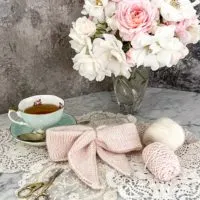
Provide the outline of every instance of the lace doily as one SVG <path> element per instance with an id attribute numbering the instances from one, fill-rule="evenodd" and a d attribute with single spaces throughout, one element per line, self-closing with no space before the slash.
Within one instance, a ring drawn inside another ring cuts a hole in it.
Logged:
<path id="1" fill-rule="evenodd" d="M 41 164 L 49 162 L 47 151 L 45 147 L 37 147 L 24 144 L 21 143 L 16 141 L 11 135 L 9 130 L 0 130 L 0 172 L 7 173 L 13 173 L 21 171 L 29 171 L 29 168 L 36 163 L 40 163 Z M 95 126 L 106 124 L 132 122 L 136 122 L 136 118 L 130 115 L 125 116 L 120 114 L 116 114 L 100 112 L 95 112 L 80 117 L 76 117 L 78 122 L 90 121 L 90 125 Z"/>
<path id="2" fill-rule="evenodd" d="M 191 134 L 187 131 L 187 137 L 186 144 L 181 147 L 176 153 L 179 156 L 182 168 L 182 174 L 170 182 L 161 182 L 154 178 L 152 174 L 148 170 L 144 169 L 144 164 L 142 160 L 141 153 L 135 153 L 128 156 L 132 169 L 132 177 L 127 177 L 122 175 L 111 168 L 98 159 L 98 169 L 100 180 L 103 186 L 101 190 L 93 190 L 80 181 L 70 168 L 67 162 L 59 163 L 51 163 L 53 162 L 43 163 L 39 162 L 31 167 L 29 171 L 24 174 L 22 179 L 19 183 L 19 188 L 27 184 L 38 181 L 44 181 L 58 168 L 65 168 L 64 172 L 56 179 L 53 186 L 48 191 L 52 200 L 119 200 L 123 199 L 128 200 L 185 200 L 196 200 L 200 199 L 200 156 L 198 152 L 200 152 L 200 142 L 196 142 L 195 138 L 191 137 Z M 90 121 L 90 125 L 95 126 L 106 124 L 116 123 L 135 122 L 135 118 L 131 116 L 126 116 L 119 114 L 118 115 L 109 113 L 95 112 L 78 118 L 78 121 Z M 142 134 L 148 124 L 138 124 L 140 134 Z"/>
<path id="3" fill-rule="evenodd" d="M 39 162 L 43 163 L 48 162 L 48 155 L 45 147 L 34 147 L 17 142 L 11 135 L 9 130 L 0 130 L 0 172 L 5 173 L 13 173 L 21 171 L 29 171 L 30 166 L 34 165 L 34 164 Z"/>
<path id="4" fill-rule="evenodd" d="M 179 149 L 176 153 L 180 160 L 182 170 L 181 174 L 170 182 L 165 182 L 159 181 L 153 177 L 153 176 L 148 170 L 144 168 L 144 163 L 140 153 L 131 155 L 130 160 L 131 165 L 132 169 L 132 176 L 129 178 L 122 175 L 113 170 L 108 171 L 106 176 L 108 184 L 112 188 L 117 190 L 120 196 L 127 200 L 138 200 L 136 199 L 144 200 L 148 199 L 149 200 L 200 200 L 200 154 L 199 156 L 200 148 L 200 142 L 190 144 L 186 144 Z"/>

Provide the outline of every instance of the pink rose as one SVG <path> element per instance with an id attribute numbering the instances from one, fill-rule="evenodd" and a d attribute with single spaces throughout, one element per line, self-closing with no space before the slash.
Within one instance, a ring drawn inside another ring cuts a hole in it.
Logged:
<path id="1" fill-rule="evenodd" d="M 200 38 L 200 29 L 199 22 L 197 18 L 192 18 L 194 19 L 187 19 L 183 21 L 177 23 L 176 26 L 176 31 L 175 29 L 176 34 L 179 38 L 184 44 L 194 43 L 194 44 L 198 42 Z"/>
<path id="2" fill-rule="evenodd" d="M 157 9 L 152 6 L 149 0 L 125 0 L 118 3 L 118 7 L 116 13 L 118 25 L 118 27 L 120 34 L 124 41 L 131 41 L 135 35 L 141 32 L 148 32 L 151 28 L 152 24 L 154 23 L 157 11 Z"/>

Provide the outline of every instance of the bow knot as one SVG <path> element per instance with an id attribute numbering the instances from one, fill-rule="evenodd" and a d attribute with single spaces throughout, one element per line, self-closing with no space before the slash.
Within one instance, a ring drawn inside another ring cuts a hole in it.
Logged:
<path id="1" fill-rule="evenodd" d="M 126 175 L 130 175 L 131 169 L 125 154 L 131 151 L 136 150 L 140 150 L 142 147 L 138 133 L 135 124 L 131 123 L 119 125 L 113 126 L 107 126 L 99 127 L 96 129 L 86 126 L 79 125 L 67 126 L 52 128 L 48 129 L 46 134 L 47 140 L 47 146 L 50 158 L 54 161 L 64 161 L 68 160 L 71 167 L 81 180 L 94 189 L 99 189 L 101 188 L 98 176 L 97 167 L 96 154 L 105 162 L 117 170 Z"/>

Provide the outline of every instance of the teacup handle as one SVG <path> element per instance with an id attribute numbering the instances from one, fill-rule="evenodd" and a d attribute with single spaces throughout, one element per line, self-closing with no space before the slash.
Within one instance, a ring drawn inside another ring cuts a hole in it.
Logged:
<path id="1" fill-rule="evenodd" d="M 17 116 L 21 118 L 20 112 L 18 111 L 17 111 L 10 109 L 8 113 L 8 116 L 10 120 L 14 123 L 21 125 L 30 126 L 26 123 L 21 121 L 17 121 L 13 119 L 11 115 L 12 113 L 16 113 Z"/>

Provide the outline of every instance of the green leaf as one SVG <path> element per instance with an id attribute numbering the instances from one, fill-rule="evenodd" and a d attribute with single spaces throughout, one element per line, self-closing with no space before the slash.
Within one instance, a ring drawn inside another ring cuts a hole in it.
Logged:
<path id="1" fill-rule="evenodd" d="M 131 47 L 131 43 L 129 42 L 123 42 L 123 47 L 122 48 L 125 53 L 129 51 Z"/>

